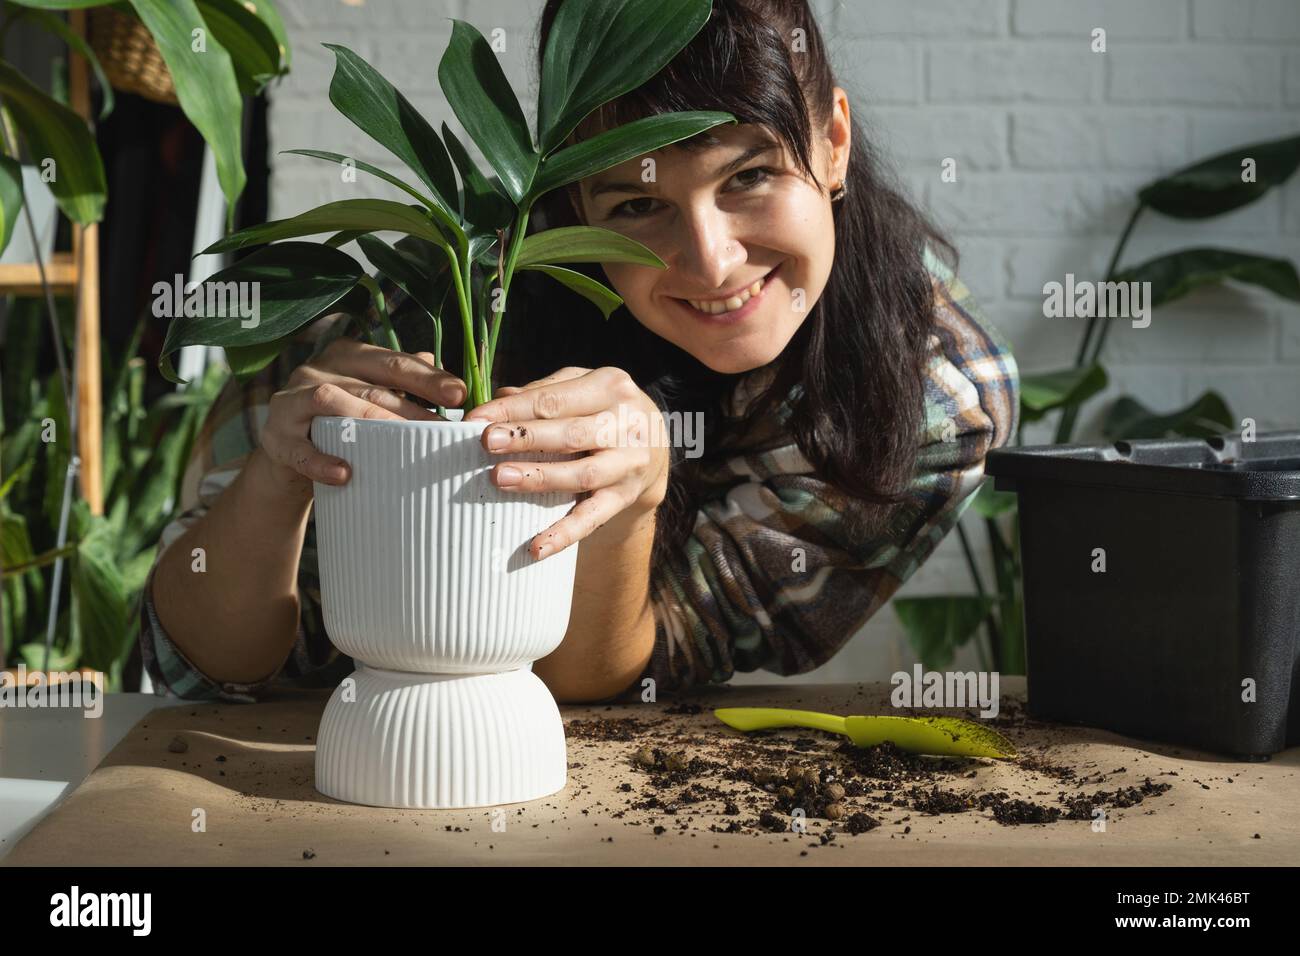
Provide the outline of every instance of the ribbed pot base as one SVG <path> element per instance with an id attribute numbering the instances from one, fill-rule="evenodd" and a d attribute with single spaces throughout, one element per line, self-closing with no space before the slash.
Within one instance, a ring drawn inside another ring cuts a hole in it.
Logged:
<path id="1" fill-rule="evenodd" d="M 358 663 L 358 669 L 335 690 L 324 711 L 318 733 L 314 785 L 324 795 L 349 803 L 400 808 L 464 808 L 528 801 L 554 793 L 566 786 L 567 756 L 562 720 L 546 685 L 528 669 L 482 675 L 436 675 L 381 670 Z"/>

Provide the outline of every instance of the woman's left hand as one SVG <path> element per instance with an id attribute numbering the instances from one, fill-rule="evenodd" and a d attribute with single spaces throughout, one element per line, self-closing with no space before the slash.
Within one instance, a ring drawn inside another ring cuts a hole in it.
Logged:
<path id="1" fill-rule="evenodd" d="M 585 495 L 564 518 L 533 538 L 529 551 L 539 560 L 585 538 L 623 511 L 638 516 L 655 510 L 665 497 L 670 459 L 668 444 L 663 440 L 662 412 L 624 370 L 612 366 L 592 369 L 568 367 L 520 388 L 498 388 L 492 400 L 473 409 L 463 420 L 495 422 L 483 433 L 483 447 L 496 456 L 522 452 L 589 453 L 574 460 L 553 462 L 503 461 L 492 467 L 491 480 L 502 490 L 529 492 L 571 492 Z"/>

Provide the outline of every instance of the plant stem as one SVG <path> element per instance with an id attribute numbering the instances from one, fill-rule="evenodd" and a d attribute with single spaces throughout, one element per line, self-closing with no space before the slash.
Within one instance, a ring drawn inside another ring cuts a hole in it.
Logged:
<path id="1" fill-rule="evenodd" d="M 1075 368 L 1084 368 L 1096 363 L 1100 356 L 1110 325 L 1110 316 L 1102 320 L 1095 312 L 1089 318 L 1076 356 Z M 1145 205 L 1139 202 L 1133 211 L 1114 249 L 1105 273 L 1105 281 L 1113 281 L 1125 248 Z M 1055 444 L 1064 444 L 1071 441 L 1080 406 L 1072 405 L 1063 410 L 1054 438 Z"/>
<path id="2" fill-rule="evenodd" d="M 386 304 L 385 298 L 377 282 L 370 275 L 364 275 L 360 281 L 369 291 L 382 324 L 386 340 L 385 346 L 394 351 L 401 351 L 400 342 L 391 323 L 391 319 Z"/>
<path id="3" fill-rule="evenodd" d="M 520 209 L 514 226 L 511 233 L 509 248 L 502 258 L 499 270 L 500 302 L 501 308 L 494 312 L 489 344 L 487 351 L 487 362 L 490 368 L 494 360 L 500 328 L 505 314 L 511 282 L 529 220 L 530 210 L 526 207 Z"/>
<path id="4" fill-rule="evenodd" d="M 20 576 L 29 571 L 46 566 L 60 559 L 70 556 L 76 552 L 77 544 L 68 544 L 61 547 L 52 549 L 34 557 L 29 561 L 3 568 L 1 575 L 5 578 Z"/>
<path id="5" fill-rule="evenodd" d="M 468 256 L 463 264 L 452 251 L 448 250 L 447 254 L 456 291 L 463 330 L 463 351 L 464 377 L 467 387 L 467 393 L 464 410 L 466 414 L 483 401 L 481 397 L 480 371 L 474 349 L 474 332 L 468 279 L 470 267 Z"/>
<path id="6" fill-rule="evenodd" d="M 959 521 L 956 526 L 960 543 L 978 595 L 983 600 L 987 596 L 964 525 Z M 995 653 L 1001 639 L 991 605 L 984 621 L 986 638 L 990 649 Z M 988 658 L 983 645 L 976 643 L 982 670 L 988 670 Z"/>

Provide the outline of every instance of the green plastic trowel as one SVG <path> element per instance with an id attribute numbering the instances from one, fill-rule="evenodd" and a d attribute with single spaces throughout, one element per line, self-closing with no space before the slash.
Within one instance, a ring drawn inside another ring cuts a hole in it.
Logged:
<path id="1" fill-rule="evenodd" d="M 969 720 L 950 717 L 842 716 L 808 711 L 774 708 L 739 707 L 715 709 L 714 714 L 718 719 L 737 730 L 746 731 L 792 727 L 804 727 L 845 735 L 858 747 L 869 747 L 888 741 L 904 751 L 927 755 L 980 757 L 1007 759 L 1017 756 L 1016 748 L 1008 739 L 996 731 Z"/>

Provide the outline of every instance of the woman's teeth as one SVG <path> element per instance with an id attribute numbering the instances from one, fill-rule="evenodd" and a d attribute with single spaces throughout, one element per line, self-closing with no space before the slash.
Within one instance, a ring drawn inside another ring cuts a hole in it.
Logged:
<path id="1" fill-rule="evenodd" d="M 696 310 L 715 315 L 722 314 L 740 309 L 752 296 L 756 295 L 761 291 L 764 280 L 760 279 L 738 295 L 733 296 L 725 300 L 702 301 L 696 300 L 687 300 Z"/>

